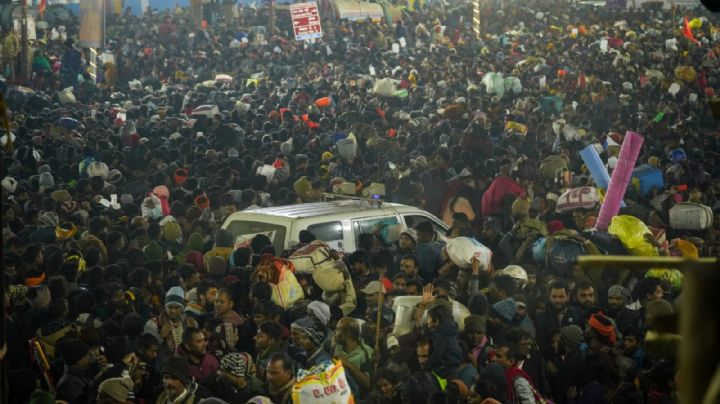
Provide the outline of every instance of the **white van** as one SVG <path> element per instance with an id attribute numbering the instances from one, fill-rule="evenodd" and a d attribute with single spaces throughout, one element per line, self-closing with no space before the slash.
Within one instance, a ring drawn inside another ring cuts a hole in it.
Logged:
<path id="1" fill-rule="evenodd" d="M 256 234 L 265 234 L 271 239 L 278 254 L 284 250 L 295 246 L 299 241 L 299 231 L 307 230 L 313 233 L 317 239 L 324 241 L 342 253 L 353 252 L 357 249 L 360 234 L 372 233 L 377 225 L 381 225 L 381 231 L 386 240 L 392 242 L 396 241 L 403 230 L 413 227 L 426 219 L 432 223 L 438 235 L 438 239 L 444 239 L 448 228 L 441 220 L 424 210 L 406 205 L 359 199 L 351 199 L 328 202 L 309 203 L 247 210 L 234 213 L 225 220 L 222 227 L 233 233 L 236 239 L 236 246 L 247 244 Z"/>

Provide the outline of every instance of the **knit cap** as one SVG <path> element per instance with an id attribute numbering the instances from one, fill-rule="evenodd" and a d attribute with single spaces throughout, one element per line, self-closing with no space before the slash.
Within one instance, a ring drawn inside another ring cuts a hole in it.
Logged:
<path id="1" fill-rule="evenodd" d="M 624 287 L 620 285 L 612 285 L 608 290 L 608 298 L 622 298 L 626 305 L 630 301 L 631 295 L 629 291 Z"/>
<path id="2" fill-rule="evenodd" d="M 163 257 L 163 249 L 157 241 L 151 241 L 148 245 L 144 247 L 143 251 L 144 257 L 146 262 L 154 262 L 161 261 Z"/>
<path id="3" fill-rule="evenodd" d="M 185 305 L 184 292 L 183 288 L 178 286 L 173 286 L 175 287 L 170 288 L 166 294 L 165 301 L 165 307 L 175 304 L 180 306 L 184 310 Z"/>
<path id="4" fill-rule="evenodd" d="M 252 367 L 253 363 L 252 358 L 247 352 L 232 352 L 223 357 L 220 362 L 220 369 L 229 373 L 237 377 L 243 377 L 247 376 L 249 371 Z"/>
<path id="5" fill-rule="evenodd" d="M 199 233 L 195 232 L 190 235 L 188 239 L 187 246 L 187 250 L 191 251 L 195 251 L 202 252 L 204 243 L 203 238 L 203 236 Z"/>
<path id="6" fill-rule="evenodd" d="M 2 180 L 1 184 L 4 191 L 10 194 L 14 193 L 16 189 L 18 184 L 16 180 L 12 177 L 11 176 L 7 176 Z"/>
<path id="7" fill-rule="evenodd" d="M 568 326 L 562 327 L 560 330 L 562 341 L 567 345 L 576 348 L 582 343 L 583 337 L 583 333 L 582 329 L 578 326 L 573 324 Z"/>
<path id="8" fill-rule="evenodd" d="M 167 221 L 163 226 L 161 231 L 163 239 L 168 242 L 175 243 L 182 242 L 182 231 L 180 226 L 177 222 L 173 221 Z"/>
<path id="9" fill-rule="evenodd" d="M 102 393 L 119 402 L 126 402 L 134 388 L 134 383 L 130 377 L 126 376 L 127 377 L 120 377 L 105 379 L 99 386 L 99 393 Z"/>
<path id="10" fill-rule="evenodd" d="M 326 335 L 326 330 L 323 325 L 318 323 L 312 319 L 308 317 L 303 317 L 291 324 L 291 329 L 296 329 L 306 334 L 311 341 L 312 341 L 315 346 L 320 346 L 324 340 Z"/>
<path id="11" fill-rule="evenodd" d="M 513 319 L 516 313 L 517 308 L 515 300 L 512 298 L 506 298 L 494 304 L 492 307 L 493 312 L 501 319 L 506 323 L 510 323 Z"/>
<path id="12" fill-rule="evenodd" d="M 312 301 L 307 307 L 308 314 L 312 314 L 321 322 L 326 326 L 331 318 L 330 307 L 325 303 L 321 301 Z"/>

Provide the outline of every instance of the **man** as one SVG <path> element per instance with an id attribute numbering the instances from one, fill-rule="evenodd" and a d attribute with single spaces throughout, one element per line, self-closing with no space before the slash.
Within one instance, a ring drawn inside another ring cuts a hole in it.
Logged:
<path id="1" fill-rule="evenodd" d="M 256 360 L 258 371 L 258 377 L 263 378 L 266 366 L 269 359 L 274 353 L 285 353 L 287 350 L 287 344 L 282 338 L 282 328 L 278 323 L 272 322 L 265 322 L 259 325 L 257 332 L 254 338 L 257 355 Z"/>
<path id="2" fill-rule="evenodd" d="M 640 314 L 636 311 L 626 307 L 630 299 L 630 293 L 627 289 L 620 285 L 613 285 L 608 290 L 608 306 L 607 315 L 614 320 L 620 330 L 624 330 L 630 328 L 636 328 L 641 329 L 642 325 Z"/>
<path id="3" fill-rule="evenodd" d="M 157 339 L 165 356 L 171 355 L 176 351 L 178 346 L 182 343 L 182 338 L 183 332 L 186 327 L 197 327 L 197 323 L 192 317 L 183 315 L 184 307 L 184 292 L 182 288 L 177 286 L 169 289 L 165 298 L 165 311 L 158 317 L 153 318 L 147 321 L 144 328 L 144 332 L 151 334 Z"/>
<path id="4" fill-rule="evenodd" d="M 584 330 L 584 324 L 581 313 L 577 308 L 569 306 L 569 287 L 562 281 L 554 281 L 549 288 L 549 310 L 541 315 L 537 319 L 537 334 L 539 346 L 546 350 L 549 345 L 549 340 L 552 330 L 573 324 L 577 325 Z"/>
<path id="5" fill-rule="evenodd" d="M 303 317 L 291 324 L 291 333 L 293 345 L 297 348 L 302 349 L 307 355 L 302 366 L 307 369 L 327 361 L 331 360 L 331 356 L 324 350 L 322 344 L 325 338 L 326 330 L 324 326 L 308 317 Z"/>
<path id="6" fill-rule="evenodd" d="M 286 354 L 277 352 L 270 356 L 265 371 L 268 389 L 268 394 L 272 402 L 276 404 L 288 404 L 292 403 L 292 388 L 295 382 L 294 374 L 295 370 L 295 365 L 293 359 Z"/>
<path id="7" fill-rule="evenodd" d="M 370 281 L 365 288 L 361 290 L 365 297 L 367 303 L 366 312 L 374 308 L 377 308 L 379 301 L 384 298 L 381 296 L 385 296 L 386 291 L 382 283 L 378 281 Z"/>
<path id="8" fill-rule="evenodd" d="M 265 390 L 261 381 L 250 374 L 253 366 L 252 357 L 247 352 L 233 352 L 224 356 L 220 362 L 220 371 L 215 375 L 211 375 L 203 381 L 203 385 L 211 391 L 214 397 L 224 400 L 229 403 L 245 403 L 253 397 L 259 395 L 265 395 Z"/>
<path id="9" fill-rule="evenodd" d="M 215 317 L 220 319 L 224 322 L 232 324 L 237 327 L 241 327 L 245 323 L 245 319 L 233 310 L 234 306 L 234 300 L 232 296 L 232 292 L 228 289 L 222 289 L 218 293 L 214 302 L 215 313 Z"/>
<path id="10" fill-rule="evenodd" d="M 419 370 L 424 371 L 429 371 L 429 362 L 431 346 L 431 341 L 427 339 L 421 339 L 416 346 L 416 353 L 417 361 L 419 366 Z"/>
<path id="11" fill-rule="evenodd" d="M 577 286 L 575 292 L 575 305 L 582 315 L 583 323 L 593 313 L 597 311 L 597 308 L 595 298 L 595 291 L 593 285 L 588 281 L 581 281 Z"/>
<path id="12" fill-rule="evenodd" d="M 189 327 L 184 330 L 182 338 L 182 343 L 177 349 L 176 356 L 188 358 L 190 375 L 197 380 L 202 380 L 215 372 L 218 368 L 218 360 L 212 355 L 207 353 L 207 349 L 208 343 L 202 330 L 195 327 Z"/>
<path id="13" fill-rule="evenodd" d="M 155 400 L 154 404 L 195 404 L 198 400 L 193 391 L 188 390 L 191 381 L 188 362 L 186 358 L 174 356 L 169 358 L 164 362 L 161 370 L 162 378 L 162 390 Z"/>
<path id="14" fill-rule="evenodd" d="M 66 401 L 70 403 L 83 402 L 88 401 L 89 387 L 91 380 L 90 369 L 92 358 L 90 354 L 88 345 L 80 339 L 72 338 L 58 342 L 58 349 L 61 353 L 65 364 L 65 368 L 62 377 L 58 383 L 57 388 L 57 399 Z"/>
<path id="15" fill-rule="evenodd" d="M 155 365 L 158 355 L 160 347 L 158 341 L 155 336 L 147 333 L 142 335 L 135 341 L 134 352 L 139 361 L 136 372 L 140 376 L 135 378 L 136 390 L 136 398 L 143 399 L 148 402 L 152 399 L 155 387 L 161 383 L 161 377 Z"/>
<path id="16" fill-rule="evenodd" d="M 486 319 L 482 316 L 473 314 L 465 318 L 464 322 L 464 332 L 466 340 L 470 349 L 470 353 L 473 365 L 477 369 L 482 369 L 487 365 L 488 353 L 495 347 L 491 337 L 487 335 L 486 328 Z"/>
<path id="17" fill-rule="evenodd" d="M 443 264 L 442 252 L 443 244 L 435 240 L 436 234 L 432 223 L 428 221 L 422 221 L 415 228 L 417 235 L 417 243 L 415 247 L 415 253 L 417 257 L 417 262 L 420 269 L 419 275 L 423 278 L 428 280 L 433 279 L 437 276 L 439 270 Z"/>
<path id="18" fill-rule="evenodd" d="M 372 276 L 369 269 L 370 261 L 368 253 L 362 250 L 357 250 L 350 255 L 348 259 L 348 263 L 353 282 L 354 290 L 361 290 L 369 284 L 374 279 L 378 276 Z M 357 297 L 357 305 L 353 313 L 359 316 L 365 312 L 367 307 L 367 303 L 363 294 L 359 294 Z"/>
<path id="19" fill-rule="evenodd" d="M 641 308 L 640 312 L 643 312 L 649 303 L 653 301 L 663 299 L 664 293 L 661 280 L 657 278 L 647 277 L 641 279 L 635 287 L 633 291 L 633 298 L 638 301 Z"/>
<path id="20" fill-rule="evenodd" d="M 396 274 L 401 273 L 401 262 L 402 258 L 409 254 L 414 254 L 415 250 L 416 242 L 416 235 L 414 230 L 408 230 L 401 233 L 398 240 L 398 246 L 397 251 L 391 272 L 393 276 Z"/>
<path id="21" fill-rule="evenodd" d="M 201 280 L 195 289 L 189 291 L 187 297 L 190 302 L 188 304 L 185 311 L 197 318 L 202 317 L 206 317 L 214 310 L 214 303 L 218 293 L 218 288 L 216 284 L 209 280 Z"/>
<path id="22" fill-rule="evenodd" d="M 493 361 L 501 366 L 505 369 L 506 380 L 508 388 L 507 392 L 509 401 L 514 403 L 533 404 L 537 402 L 536 399 L 535 389 L 530 382 L 530 377 L 520 368 L 518 363 L 521 359 L 519 349 L 512 343 L 505 342 L 498 345 Z"/>
<path id="23" fill-rule="evenodd" d="M 345 368 L 349 372 L 351 376 L 363 390 L 369 390 L 371 385 L 370 375 L 372 364 L 373 349 L 360 339 L 360 328 L 357 319 L 346 317 L 338 321 L 334 337 L 335 345 L 333 352 L 333 357 L 340 358 Z"/>
<path id="24" fill-rule="evenodd" d="M 400 273 L 404 274 L 408 279 L 417 278 L 420 271 L 420 268 L 418 264 L 418 260 L 416 256 L 412 254 L 406 254 L 401 258 L 400 263 Z"/>

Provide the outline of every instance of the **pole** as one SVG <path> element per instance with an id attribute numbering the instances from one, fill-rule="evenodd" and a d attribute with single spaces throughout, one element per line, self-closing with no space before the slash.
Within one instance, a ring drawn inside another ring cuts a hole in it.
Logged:
<path id="1" fill-rule="evenodd" d="M 376 323 L 375 350 L 375 355 L 376 359 L 374 362 L 374 368 L 373 373 L 371 379 L 374 386 L 374 379 L 377 373 L 379 363 L 381 343 L 380 344 L 381 336 L 381 332 L 382 312 L 384 296 L 384 287 L 379 294 L 378 303 L 378 311 Z"/>
<path id="2" fill-rule="evenodd" d="M 267 31 L 268 29 L 268 40 L 271 38 L 274 33 L 275 29 L 275 0 L 269 0 L 270 4 L 269 5 L 269 17 Z"/>
<path id="3" fill-rule="evenodd" d="M 21 79 L 24 81 L 29 80 L 30 75 L 29 68 L 30 67 L 28 62 L 29 54 L 29 42 L 27 29 L 28 7 L 28 0 L 22 0 L 21 28 L 21 63 L 20 61 Z"/>

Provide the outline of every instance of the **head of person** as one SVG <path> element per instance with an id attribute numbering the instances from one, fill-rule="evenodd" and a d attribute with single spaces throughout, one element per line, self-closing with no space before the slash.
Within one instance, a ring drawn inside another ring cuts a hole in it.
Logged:
<path id="1" fill-rule="evenodd" d="M 263 300 L 256 303 L 253 309 L 253 320 L 256 326 L 266 322 L 277 322 L 279 319 L 283 311 L 282 307 L 279 306 L 270 300 Z"/>
<path id="2" fill-rule="evenodd" d="M 360 328 L 356 319 L 347 317 L 344 317 L 338 321 L 334 336 L 333 337 L 335 342 L 343 347 L 348 347 L 349 344 L 358 343 L 360 339 Z"/>
<path id="3" fill-rule="evenodd" d="M 182 344 L 185 350 L 191 355 L 197 357 L 201 357 L 206 354 L 208 343 L 205 335 L 200 328 L 192 327 L 188 327 L 183 331 L 182 340 Z"/>
<path id="4" fill-rule="evenodd" d="M 428 363 L 430 355 L 431 347 L 431 341 L 427 339 L 421 339 L 416 346 L 416 355 L 420 368 L 424 370 L 428 368 Z"/>
<path id="5" fill-rule="evenodd" d="M 165 301 L 165 313 L 170 320 L 175 321 L 179 321 L 185 309 L 184 292 L 182 288 L 178 286 L 175 286 L 170 288 L 166 294 Z"/>
<path id="6" fill-rule="evenodd" d="M 190 376 L 189 363 L 186 357 L 173 356 L 165 360 L 161 369 L 163 387 L 167 395 L 170 400 L 175 400 L 181 396 L 185 391 L 190 382 L 191 377 Z"/>
<path id="7" fill-rule="evenodd" d="M 557 313 L 564 311 L 567 307 L 569 302 L 569 289 L 566 283 L 562 281 L 554 281 L 549 288 L 549 300 L 552 310 Z"/>
<path id="8" fill-rule="evenodd" d="M 232 292 L 228 289 L 223 289 L 218 292 L 214 302 L 214 306 L 216 315 L 221 316 L 226 314 L 232 311 L 234 307 L 234 301 L 232 296 Z"/>
<path id="9" fill-rule="evenodd" d="M 406 274 L 402 272 L 395 275 L 392 280 L 393 284 L 393 291 L 397 290 L 400 291 L 404 291 L 406 287 L 406 283 L 408 278 Z"/>
<path id="10" fill-rule="evenodd" d="M 619 311 L 625 307 L 626 305 L 630 303 L 630 292 L 624 287 L 620 285 L 612 285 L 608 290 L 608 306 L 611 311 L 615 312 Z"/>
<path id="11" fill-rule="evenodd" d="M 396 375 L 392 372 L 383 368 L 378 374 L 376 378 L 375 386 L 377 390 L 382 396 L 386 400 L 394 397 L 396 392 L 396 388 L 398 381 Z"/>
<path id="12" fill-rule="evenodd" d="M 277 352 L 271 355 L 266 366 L 265 373 L 267 382 L 270 389 L 279 389 L 291 382 L 294 378 L 294 369 L 295 365 L 293 359 L 286 354 Z"/>
<path id="13" fill-rule="evenodd" d="M 132 380 L 128 375 L 123 377 L 109 378 L 100 383 L 96 402 L 99 404 L 120 404 L 131 403 L 128 401 L 130 394 L 134 388 L 134 384 Z"/>
<path id="14" fill-rule="evenodd" d="M 83 340 L 76 338 L 67 338 L 69 339 L 61 340 L 57 345 L 58 351 L 61 353 L 63 360 L 67 366 L 82 369 L 86 369 L 92 364 L 92 357 L 90 353 L 90 347 Z"/>
<path id="15" fill-rule="evenodd" d="M 502 342 L 496 346 L 495 353 L 492 362 L 497 364 L 501 366 L 505 369 L 511 368 L 516 365 L 518 361 L 520 356 L 519 349 L 516 344 L 508 342 Z"/>
<path id="16" fill-rule="evenodd" d="M 247 377 L 253 374 L 253 363 L 252 356 L 245 352 L 231 352 L 222 357 L 220 361 L 220 373 L 223 380 L 233 386 L 237 386 L 242 389 L 247 386 Z"/>
<path id="17" fill-rule="evenodd" d="M 159 344 L 154 336 L 146 333 L 139 336 L 135 343 L 135 347 L 134 352 L 141 362 L 148 364 L 152 364 L 157 359 L 159 352 Z"/>
<path id="18" fill-rule="evenodd" d="M 202 307 L 213 307 L 216 298 L 219 290 L 216 284 L 208 279 L 200 281 L 198 285 L 196 290 L 197 294 L 198 302 Z"/>
<path id="19" fill-rule="evenodd" d="M 473 314 L 465 318 L 464 323 L 464 333 L 469 346 L 472 348 L 477 346 L 481 344 L 485 338 L 487 333 L 486 326 L 486 320 L 484 316 Z"/>
<path id="20" fill-rule="evenodd" d="M 413 278 L 408 279 L 406 284 L 405 291 L 408 296 L 418 296 L 422 295 L 423 282 L 420 278 L 416 277 L 411 277 Z"/>
<path id="21" fill-rule="evenodd" d="M 372 271 L 377 274 L 383 275 L 387 272 L 388 266 L 388 260 L 385 254 L 376 254 L 370 259 L 371 267 Z"/>
<path id="22" fill-rule="evenodd" d="M 426 220 L 421 222 L 416 225 L 415 229 L 417 233 L 417 243 L 425 243 L 433 241 L 435 237 L 435 231 L 433 226 L 431 222 Z"/>
<path id="23" fill-rule="evenodd" d="M 417 257 L 413 254 L 407 254 L 402 256 L 400 263 L 400 268 L 401 272 L 405 274 L 407 277 L 412 278 L 417 276 L 419 269 Z"/>
<path id="24" fill-rule="evenodd" d="M 438 304 L 427 311 L 427 325 L 429 329 L 434 330 L 438 329 L 441 325 L 443 323 L 452 319 L 452 312 L 449 306 L 442 304 Z"/>
<path id="25" fill-rule="evenodd" d="M 664 295 L 664 291 L 662 287 L 662 283 L 660 279 L 649 277 L 645 277 L 638 282 L 633 291 L 633 297 L 641 302 L 641 304 L 645 306 L 653 301 L 662 299 Z"/>
<path id="26" fill-rule="evenodd" d="M 361 290 L 361 291 L 365 296 L 368 306 L 373 307 L 377 306 L 381 300 L 382 296 L 386 292 L 383 284 L 379 281 L 370 281 L 366 287 Z"/>
<path id="27" fill-rule="evenodd" d="M 416 244 L 416 236 L 413 232 L 407 231 L 403 231 L 398 240 L 398 244 L 399 248 L 403 251 L 414 251 Z"/>
<path id="28" fill-rule="evenodd" d="M 622 333 L 622 346 L 623 352 L 627 355 L 632 355 L 640 346 L 643 340 L 644 334 L 642 331 L 635 327 L 629 327 L 624 329 Z"/>
<path id="29" fill-rule="evenodd" d="M 282 330 L 281 326 L 277 323 L 273 322 L 262 322 L 258 327 L 258 329 L 254 338 L 256 350 L 260 352 L 268 348 L 280 340 L 282 336 Z"/>
<path id="30" fill-rule="evenodd" d="M 369 256 L 367 252 L 363 250 L 358 250 L 349 255 L 348 262 L 350 269 L 354 275 L 366 275 L 369 270 L 370 261 Z"/>
<path id="31" fill-rule="evenodd" d="M 291 328 L 291 335 L 293 344 L 297 347 L 304 349 L 310 354 L 316 351 L 322 344 L 326 335 L 326 331 L 324 326 L 318 322 L 308 317 L 303 317 L 292 323 Z"/>
<path id="32" fill-rule="evenodd" d="M 595 290 L 593 286 L 590 282 L 586 281 L 582 281 L 576 286 L 575 293 L 575 298 L 577 305 L 586 310 L 589 310 L 595 307 Z"/>

